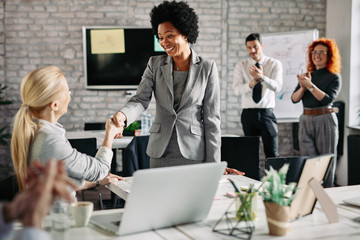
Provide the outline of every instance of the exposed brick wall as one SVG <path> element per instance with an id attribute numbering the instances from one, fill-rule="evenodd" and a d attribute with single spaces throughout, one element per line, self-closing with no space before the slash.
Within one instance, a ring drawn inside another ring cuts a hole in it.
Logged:
<path id="1" fill-rule="evenodd" d="M 0 83 L 4 83 L 5 81 L 5 71 L 4 73 L 5 67 L 5 17 L 4 0 L 0 0 Z M 5 166 L 4 171 L 6 174 L 8 171 L 8 162 L 10 161 L 8 155 L 9 149 L 6 147 L 0 146 L 0 166 Z M 7 121 L 6 118 L 6 109 L 4 105 L 0 105 L 0 129 L 1 129 L 5 126 Z M 3 170 L 2 172 L 0 169 L 0 178 L 2 175 Z"/>
<path id="2" fill-rule="evenodd" d="M 125 1 L 117 0 L 14 0 L 0 1 L 0 82 L 4 82 L 10 87 L 6 95 L 16 103 L 1 109 L 1 122 L 9 124 L 20 104 L 19 89 L 22 78 L 28 71 L 40 66 L 52 64 L 61 68 L 67 77 L 72 94 L 72 100 L 67 114 L 63 116 L 60 120 L 67 130 L 82 129 L 85 121 L 103 121 L 108 114 L 116 112 L 129 98 L 123 91 L 116 90 L 108 91 L 85 90 L 83 67 L 82 26 L 150 26 L 149 15 L 151 8 L 162 1 L 156 0 L 129 0 Z M 236 62 L 248 56 L 244 47 L 244 38 L 251 32 L 265 33 L 313 29 L 318 28 L 321 37 L 325 35 L 325 20 L 326 0 L 269 0 L 265 1 L 255 0 L 188 0 L 189 4 L 193 7 L 200 17 L 200 33 L 198 41 L 194 46 L 195 51 L 204 57 L 215 60 L 218 66 L 221 83 L 221 93 L 222 133 L 227 134 L 242 134 L 240 119 L 241 110 L 240 105 L 240 98 L 234 95 L 231 86 L 233 71 Z M 291 123 L 280 123 L 279 128 L 280 155 L 293 155 Z M 6 165 L 10 162 L 9 147 L 0 147 L 0 164 Z M 149 108 L 150 113 L 154 114 L 154 103 Z"/>

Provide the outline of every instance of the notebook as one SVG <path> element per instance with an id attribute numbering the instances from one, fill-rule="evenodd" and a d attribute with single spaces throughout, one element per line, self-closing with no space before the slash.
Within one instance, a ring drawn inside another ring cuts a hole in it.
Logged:
<path id="1" fill-rule="evenodd" d="M 92 216 L 90 222 L 101 228 L 112 232 L 117 235 L 124 235 L 162 228 L 200 221 L 204 220 L 208 214 L 215 196 L 219 181 L 225 170 L 226 162 L 211 163 L 180 166 L 139 170 L 134 173 L 130 191 L 128 195 L 124 209 L 122 213 Z"/>

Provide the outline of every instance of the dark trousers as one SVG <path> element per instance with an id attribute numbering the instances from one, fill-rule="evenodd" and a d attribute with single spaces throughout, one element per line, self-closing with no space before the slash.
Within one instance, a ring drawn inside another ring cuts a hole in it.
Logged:
<path id="1" fill-rule="evenodd" d="M 241 118 L 242 125 L 245 136 L 261 136 L 264 147 L 264 151 L 267 158 L 272 157 L 279 157 L 278 150 L 278 134 L 277 121 L 275 116 L 273 113 L 273 109 L 243 109 L 242 113 Z"/>

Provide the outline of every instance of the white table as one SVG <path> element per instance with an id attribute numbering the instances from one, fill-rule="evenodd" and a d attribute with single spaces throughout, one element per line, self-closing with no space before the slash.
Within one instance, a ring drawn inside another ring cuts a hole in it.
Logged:
<path id="1" fill-rule="evenodd" d="M 343 206 L 342 201 L 344 199 L 360 195 L 360 185 L 354 186 L 325 189 L 326 191 L 336 204 L 339 214 L 340 221 L 337 223 L 329 224 L 325 215 L 318 204 L 315 207 L 313 214 L 304 217 L 291 223 L 291 231 L 283 237 L 275 237 L 268 235 L 268 230 L 264 207 L 260 196 L 258 200 L 258 219 L 254 221 L 255 225 L 255 229 L 252 239 L 312 239 L 360 239 L 360 223 L 353 221 L 353 219 L 360 216 L 360 208 L 355 208 L 347 206 Z M 101 239 L 105 240 L 110 239 L 122 239 L 126 240 L 137 239 L 215 239 L 236 239 L 236 238 L 220 234 L 212 231 L 212 228 L 224 213 L 233 200 L 225 196 L 226 192 L 234 192 L 230 183 L 226 181 L 221 181 L 214 201 L 208 217 L 205 221 L 201 222 L 163 229 L 121 237 L 115 236 L 90 224 L 87 228 L 71 228 L 66 239 L 74 240 L 77 239 Z M 247 186 L 251 183 L 256 183 L 258 182 L 243 176 L 237 176 L 229 175 L 223 177 L 229 177 L 234 180 L 238 186 Z M 96 211 L 92 214 L 105 214 L 111 212 L 122 211 L 122 209 L 113 209 L 109 210 Z"/>
<path id="2" fill-rule="evenodd" d="M 94 130 L 88 131 L 82 130 L 80 131 L 67 131 L 65 135 L 67 139 L 89 138 L 93 138 L 93 137 L 97 138 L 97 148 L 100 148 L 104 139 L 105 134 L 105 130 Z M 131 136 L 125 136 L 119 139 L 114 139 L 112 147 L 115 149 L 122 149 L 126 148 L 128 144 L 132 141 L 133 137 Z"/>

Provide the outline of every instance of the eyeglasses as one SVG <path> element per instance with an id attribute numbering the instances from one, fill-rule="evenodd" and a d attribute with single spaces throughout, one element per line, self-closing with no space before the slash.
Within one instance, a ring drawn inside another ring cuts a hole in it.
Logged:
<path id="1" fill-rule="evenodd" d="M 311 54 L 314 55 L 325 55 L 328 53 L 325 51 L 311 51 Z"/>

